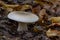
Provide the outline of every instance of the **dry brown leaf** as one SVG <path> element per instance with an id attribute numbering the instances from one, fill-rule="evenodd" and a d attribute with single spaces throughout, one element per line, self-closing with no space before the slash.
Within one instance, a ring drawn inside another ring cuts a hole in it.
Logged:
<path id="1" fill-rule="evenodd" d="M 0 1 L 0 4 L 2 5 L 6 4 L 2 1 Z"/>
<path id="2" fill-rule="evenodd" d="M 33 31 L 35 32 L 39 32 L 39 30 L 38 29 L 34 27 Z"/>
<path id="3" fill-rule="evenodd" d="M 48 1 L 54 4 L 58 2 L 60 0 L 50 0 Z"/>
<path id="4" fill-rule="evenodd" d="M 33 8 L 32 11 L 34 13 L 38 13 L 38 10 L 35 8 Z"/>
<path id="5" fill-rule="evenodd" d="M 12 11 L 13 8 L 13 10 L 17 10 L 21 9 L 22 5 L 21 6 L 17 4 L 7 4 L 2 1 L 0 1 L 0 4 L 6 9 L 10 11 Z"/>
<path id="6" fill-rule="evenodd" d="M 31 9 L 33 13 L 38 14 L 39 13 L 41 8 L 40 9 L 40 5 L 39 5 L 35 7 L 34 7 Z"/>
<path id="7" fill-rule="evenodd" d="M 12 12 L 14 10 L 11 8 L 7 8 L 8 13 L 9 12 Z"/>
<path id="8" fill-rule="evenodd" d="M 42 0 L 34 0 L 34 2 L 39 4 L 42 5 L 45 3 L 41 1 L 44 1 Z"/>
<path id="9" fill-rule="evenodd" d="M 18 6 L 13 8 L 14 11 L 20 11 L 22 7 L 22 5 L 20 5 Z"/>
<path id="10" fill-rule="evenodd" d="M 46 15 L 46 10 L 44 9 L 42 9 L 39 14 L 39 18 L 43 20 L 43 16 Z"/>
<path id="11" fill-rule="evenodd" d="M 15 4 L 17 5 L 13 5 L 5 4 L 6 7 L 15 8 L 13 7 L 18 7 L 20 5 Z"/>
<path id="12" fill-rule="evenodd" d="M 21 10 L 23 11 L 27 9 L 31 8 L 31 5 L 28 5 L 26 4 L 22 6 Z"/>
<path id="13" fill-rule="evenodd" d="M 49 37 L 56 36 L 60 36 L 60 31 L 56 30 L 49 29 L 46 33 L 47 36 Z"/>
<path id="14" fill-rule="evenodd" d="M 0 1 L 0 4 L 6 7 L 14 8 L 15 7 L 20 6 L 18 4 L 14 4 L 14 5 L 7 4 L 2 1 Z"/>
<path id="15" fill-rule="evenodd" d="M 45 9 L 42 9 L 39 14 L 39 18 L 41 21 L 46 20 L 47 20 L 48 15 L 47 14 Z"/>
<path id="16" fill-rule="evenodd" d="M 60 23 L 54 23 L 50 24 L 48 27 L 47 25 L 48 29 L 50 27 L 55 27 L 56 24 L 56 27 L 60 27 Z"/>
<path id="17" fill-rule="evenodd" d="M 47 20 L 49 20 L 53 23 L 60 23 L 60 17 L 52 17 Z"/>
<path id="18" fill-rule="evenodd" d="M 42 26 L 36 26 L 34 25 L 33 31 L 35 32 L 39 32 L 43 30 Z"/>

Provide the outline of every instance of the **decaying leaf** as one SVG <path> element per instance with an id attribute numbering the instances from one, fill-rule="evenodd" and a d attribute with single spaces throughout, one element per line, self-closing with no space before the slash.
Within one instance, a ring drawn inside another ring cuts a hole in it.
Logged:
<path id="1" fill-rule="evenodd" d="M 0 1 L 0 4 L 6 7 L 14 8 L 15 7 L 20 6 L 17 4 L 12 4 L 12 5 L 4 3 L 3 1 Z"/>
<path id="2" fill-rule="evenodd" d="M 12 12 L 14 10 L 11 8 L 7 8 L 8 13 L 9 12 Z"/>
<path id="3" fill-rule="evenodd" d="M 54 4 L 55 4 L 60 0 L 50 0 L 48 1 Z"/>
<path id="4" fill-rule="evenodd" d="M 60 17 L 52 17 L 47 20 L 49 20 L 53 23 L 60 23 Z"/>
<path id="5" fill-rule="evenodd" d="M 37 3 L 41 5 L 41 6 L 45 6 L 43 5 L 47 4 L 51 6 L 53 4 L 50 2 L 48 1 L 50 0 L 35 0 L 35 3 Z"/>
<path id="6" fill-rule="evenodd" d="M 39 14 L 40 19 L 43 19 L 43 16 L 46 15 L 46 10 L 44 9 L 42 9 Z"/>
<path id="7" fill-rule="evenodd" d="M 2 1 L 0 1 L 0 3 L 2 6 L 4 8 L 8 11 L 13 11 L 11 10 L 18 11 L 16 10 L 20 11 L 22 7 L 22 5 L 14 4 L 7 4 Z"/>
<path id="8" fill-rule="evenodd" d="M 56 36 L 60 36 L 60 31 L 56 30 L 49 29 L 46 33 L 47 36 L 50 37 Z"/>
<path id="9" fill-rule="evenodd" d="M 0 5 L 3 5 L 5 3 L 2 1 L 0 1 Z"/>
<path id="10" fill-rule="evenodd" d="M 39 32 L 43 30 L 42 26 L 34 26 L 33 31 L 35 32 Z"/>
<path id="11" fill-rule="evenodd" d="M 48 16 L 45 9 L 42 9 L 39 14 L 39 22 L 40 20 L 43 24 L 45 20 L 46 22 L 48 17 Z"/>
<path id="12" fill-rule="evenodd" d="M 41 5 L 44 5 L 45 2 L 41 2 L 44 0 L 35 0 L 35 2 Z"/>
<path id="13" fill-rule="evenodd" d="M 53 23 L 48 26 L 48 27 L 55 26 L 53 25 L 60 26 L 60 23 Z"/>
<path id="14" fill-rule="evenodd" d="M 58 2 L 60 0 L 45 0 L 47 1 L 43 0 L 35 0 L 35 2 L 43 5 L 45 1 L 46 2 L 50 2 L 53 3 L 53 4 Z"/>
<path id="15" fill-rule="evenodd" d="M 33 31 L 35 32 L 39 32 L 39 30 L 38 29 L 34 27 Z"/>
<path id="16" fill-rule="evenodd" d="M 23 11 L 27 9 L 31 8 L 31 5 L 28 5 L 26 4 L 22 6 L 21 10 Z"/>
<path id="17" fill-rule="evenodd" d="M 59 16 L 60 16 L 60 6 L 58 7 L 57 7 L 56 11 L 56 15 Z"/>
<path id="18" fill-rule="evenodd" d="M 13 5 L 5 4 L 6 7 L 14 8 L 15 7 L 20 6 L 16 4 L 17 5 Z"/>
<path id="19" fill-rule="evenodd" d="M 38 16 L 38 12 L 39 13 L 41 8 L 40 5 L 33 5 L 35 6 L 31 8 L 33 9 L 31 9 L 33 13 L 37 14 Z"/>
<path id="20" fill-rule="evenodd" d="M 13 8 L 14 11 L 20 11 L 22 7 L 22 5 L 20 5 L 18 6 Z"/>
<path id="21" fill-rule="evenodd" d="M 13 9 L 14 11 L 18 11 L 22 10 L 23 12 L 23 10 L 31 8 L 31 6 L 26 4 L 25 5 L 13 4 L 7 4 L 2 1 L 0 3 L 5 9 Z"/>

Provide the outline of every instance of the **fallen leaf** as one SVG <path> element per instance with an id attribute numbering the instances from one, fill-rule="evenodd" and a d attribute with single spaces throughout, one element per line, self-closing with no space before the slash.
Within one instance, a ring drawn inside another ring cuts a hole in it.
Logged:
<path id="1" fill-rule="evenodd" d="M 41 8 L 40 5 L 36 5 L 38 6 L 34 7 L 31 9 L 33 13 L 37 14 L 38 16 L 38 12 L 39 13 Z"/>
<path id="2" fill-rule="evenodd" d="M 60 17 L 52 17 L 47 20 L 49 20 L 53 23 L 60 23 Z"/>
<path id="3" fill-rule="evenodd" d="M 46 33 L 47 36 L 50 37 L 56 36 L 60 36 L 60 31 L 56 30 L 49 29 Z"/>
<path id="4" fill-rule="evenodd" d="M 22 6 L 21 10 L 23 11 L 27 9 L 31 8 L 31 5 L 28 5 L 26 4 Z"/>
<path id="5" fill-rule="evenodd" d="M 20 11 L 22 7 L 22 5 L 20 5 L 18 6 L 13 8 L 14 11 Z"/>
<path id="6" fill-rule="evenodd" d="M 48 17 L 47 12 L 46 14 L 46 9 L 42 9 L 39 14 L 39 21 L 43 23 L 45 22 L 43 21 L 47 21 Z"/>

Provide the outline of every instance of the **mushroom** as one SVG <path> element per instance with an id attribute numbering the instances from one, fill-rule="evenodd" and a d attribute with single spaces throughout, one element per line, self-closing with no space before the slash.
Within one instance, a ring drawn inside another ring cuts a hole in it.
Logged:
<path id="1" fill-rule="evenodd" d="M 17 31 L 28 31 L 27 24 L 29 23 L 33 23 L 37 21 L 38 21 L 39 18 L 37 18 L 39 17 L 34 14 L 29 12 L 18 11 L 14 11 L 8 14 L 8 18 L 19 22 Z"/>

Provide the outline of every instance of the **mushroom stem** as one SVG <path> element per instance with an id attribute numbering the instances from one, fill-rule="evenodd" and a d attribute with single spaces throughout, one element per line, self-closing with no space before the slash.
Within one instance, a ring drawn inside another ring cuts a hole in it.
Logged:
<path id="1" fill-rule="evenodd" d="M 19 23 L 18 26 L 17 32 L 18 30 L 18 32 L 23 31 L 28 31 L 27 24 L 25 23 Z"/>

